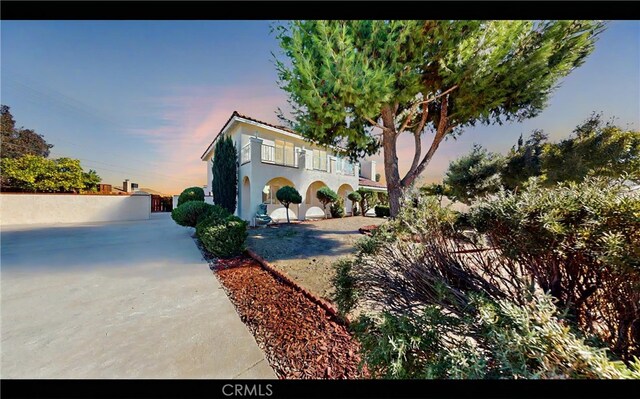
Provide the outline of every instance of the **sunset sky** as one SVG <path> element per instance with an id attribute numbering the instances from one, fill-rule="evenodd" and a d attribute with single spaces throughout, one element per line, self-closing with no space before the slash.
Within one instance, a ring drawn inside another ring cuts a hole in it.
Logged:
<path id="1" fill-rule="evenodd" d="M 10 106 L 18 125 L 34 129 L 54 146 L 50 157 L 68 156 L 80 159 L 83 167 L 97 170 L 104 182 L 120 186 L 126 177 L 144 187 L 170 194 L 178 193 L 187 186 L 206 184 L 206 169 L 199 157 L 233 111 L 277 124 L 276 107 L 286 108 L 286 95 L 278 87 L 271 52 L 278 54 L 278 45 L 267 21 L 1 21 L 1 103 Z M 594 52 L 581 67 L 564 80 L 542 115 L 523 123 L 469 128 L 459 140 L 443 142 L 424 175 L 424 181 L 440 180 L 450 161 L 469 151 L 475 142 L 491 150 L 504 152 L 514 144 L 522 132 L 525 136 L 535 128 L 544 129 L 554 141 L 567 137 L 573 128 L 593 111 L 603 111 L 605 118 L 616 116 L 620 125 L 636 129 L 640 128 L 640 21 L 613 21 L 600 37 Z M 413 155 L 412 138 L 408 135 L 400 139 L 400 170 L 407 170 Z"/>

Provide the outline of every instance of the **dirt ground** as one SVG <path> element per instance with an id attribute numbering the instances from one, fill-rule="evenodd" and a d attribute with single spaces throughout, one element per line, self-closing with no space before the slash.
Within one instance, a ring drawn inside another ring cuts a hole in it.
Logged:
<path id="1" fill-rule="evenodd" d="M 247 243 L 248 247 L 252 249 L 275 266 L 286 273 L 299 284 L 320 297 L 329 300 L 332 291 L 331 278 L 333 274 L 332 264 L 341 257 L 355 253 L 354 245 L 355 241 L 364 236 L 357 231 L 362 226 L 382 223 L 386 220 L 381 218 L 357 216 L 344 218 L 302 222 L 289 225 L 285 223 L 264 228 L 250 229 Z"/>

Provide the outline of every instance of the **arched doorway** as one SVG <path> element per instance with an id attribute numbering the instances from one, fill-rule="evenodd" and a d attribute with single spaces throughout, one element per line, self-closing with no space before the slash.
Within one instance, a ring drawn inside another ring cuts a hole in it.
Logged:
<path id="1" fill-rule="evenodd" d="M 241 190 L 241 196 L 240 194 L 241 199 L 240 214 L 242 219 L 249 221 L 251 221 L 252 217 L 255 212 L 251 210 L 250 185 L 250 181 L 247 175 L 243 179 Z"/>
<path id="2" fill-rule="evenodd" d="M 277 177 L 268 181 L 264 186 L 262 192 L 262 203 L 267 204 L 267 212 L 272 219 L 277 222 L 286 221 L 287 219 L 286 208 L 277 200 L 276 193 L 281 187 L 287 186 L 296 187 L 289 179 L 282 177 Z M 299 211 L 298 205 L 290 205 L 289 210 L 289 218 L 292 220 L 298 219 L 297 215 Z"/>
<path id="3" fill-rule="evenodd" d="M 327 186 L 327 184 L 321 181 L 316 181 L 311 183 L 307 189 L 304 199 L 305 209 L 305 219 L 318 219 L 325 218 L 326 216 L 321 203 L 317 198 L 316 194 L 319 189 L 323 187 Z"/>
<path id="4" fill-rule="evenodd" d="M 338 191 L 338 195 L 342 198 L 344 202 L 344 206 L 346 214 L 351 214 L 352 212 L 352 205 L 351 201 L 347 198 L 350 193 L 354 191 L 352 187 L 348 184 L 343 184 L 339 187 Z"/>

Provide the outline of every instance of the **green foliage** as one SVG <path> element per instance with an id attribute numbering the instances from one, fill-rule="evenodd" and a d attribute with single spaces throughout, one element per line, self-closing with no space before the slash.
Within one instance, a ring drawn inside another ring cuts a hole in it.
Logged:
<path id="1" fill-rule="evenodd" d="M 360 187 L 356 192 L 360 195 L 359 206 L 359 210 L 364 217 L 371 207 L 375 205 L 376 199 L 376 193 L 372 190 Z"/>
<path id="2" fill-rule="evenodd" d="M 435 196 L 439 200 L 437 201 L 442 201 L 443 196 L 454 197 L 449 186 L 443 183 L 442 184 L 436 183 L 431 183 L 431 184 L 420 187 L 420 192 L 425 195 Z"/>
<path id="3" fill-rule="evenodd" d="M 377 204 L 386 205 L 388 206 L 389 202 L 389 198 L 388 193 L 384 192 L 377 192 L 377 196 L 376 201 Z"/>
<path id="4" fill-rule="evenodd" d="M 245 248 L 244 243 L 248 235 L 247 230 L 248 223 L 245 221 L 235 216 L 229 216 L 221 222 L 217 222 L 201 227 L 199 237 L 205 249 L 214 255 L 223 258 L 231 257 L 240 254 Z"/>
<path id="5" fill-rule="evenodd" d="M 286 207 L 287 217 L 287 223 L 290 223 L 289 208 L 290 204 L 299 204 L 302 202 L 302 198 L 300 194 L 294 187 L 288 186 L 282 186 L 276 193 L 276 197 L 281 204 Z"/>
<path id="6" fill-rule="evenodd" d="M 32 155 L 47 158 L 53 145 L 49 144 L 44 140 L 43 136 L 30 129 L 16 128 L 14 120 L 9 107 L 5 105 L 0 105 L 0 112 L 1 116 L 0 123 L 0 139 L 2 146 L 1 158 L 19 158 L 25 155 Z"/>
<path id="7" fill-rule="evenodd" d="M 316 194 L 317 199 L 321 202 L 326 213 L 326 205 L 333 203 L 337 201 L 339 197 L 337 193 L 326 186 L 319 188 Z"/>
<path id="8" fill-rule="evenodd" d="M 347 197 L 352 203 L 352 212 L 353 216 L 355 216 L 359 214 L 359 210 L 356 204 L 358 204 L 362 199 L 362 197 L 359 192 L 355 191 L 354 191 L 350 193 L 349 193 Z"/>
<path id="9" fill-rule="evenodd" d="M 521 135 L 516 146 L 514 146 L 506 157 L 504 165 L 500 172 L 501 176 L 502 184 L 505 188 L 512 191 L 522 187 L 529 178 L 542 175 L 542 160 L 543 148 L 548 136 L 544 134 L 542 130 L 534 130 L 529 139 L 524 143 Z"/>
<path id="10" fill-rule="evenodd" d="M 444 178 L 444 185 L 449 187 L 449 195 L 454 199 L 469 205 L 475 198 L 495 193 L 499 190 L 501 185 L 500 172 L 504 161 L 500 155 L 488 152 L 479 145 L 474 145 L 471 153 L 456 160 L 451 162 Z"/>
<path id="11" fill-rule="evenodd" d="M 523 272 L 522 263 L 514 262 L 499 252 L 480 255 L 459 252 L 476 248 L 473 244 L 457 242 L 449 232 L 459 216 L 447 208 L 441 207 L 434 196 L 417 196 L 406 199 L 397 218 L 384 224 L 370 237 L 357 244 L 358 255 L 347 264 L 337 265 L 336 298 L 341 298 L 340 311 L 346 313 L 357 307 L 364 314 L 352 324 L 355 336 L 362 345 L 363 360 L 374 377 L 387 378 L 640 378 L 640 360 L 630 358 L 628 364 L 610 360 L 611 354 L 606 350 L 585 343 L 586 331 L 576 332 L 573 318 L 563 318 L 563 312 L 554 304 L 555 298 L 541 293 L 539 286 Z M 625 298 L 630 304 L 637 300 Z"/>
<path id="12" fill-rule="evenodd" d="M 79 160 L 69 158 L 47 159 L 41 156 L 33 155 L 25 155 L 18 158 L 1 158 L 1 170 L 3 190 L 34 192 L 81 192 L 92 191 L 101 180 L 95 171 L 84 172 Z"/>
<path id="13" fill-rule="evenodd" d="M 183 190 L 178 199 L 178 204 L 177 202 L 178 207 L 187 202 L 192 201 L 197 201 L 204 202 L 204 190 L 200 187 L 190 187 L 184 190 Z"/>
<path id="14" fill-rule="evenodd" d="M 342 197 L 338 197 L 338 200 L 332 203 L 330 207 L 330 211 L 332 218 L 341 218 L 345 216 L 344 201 Z"/>
<path id="15" fill-rule="evenodd" d="M 332 298 L 341 314 L 347 314 L 352 309 L 356 302 L 354 286 L 354 279 L 351 273 L 352 261 L 348 259 L 340 259 L 333 265 L 335 273 L 331 280 L 333 285 L 335 288 Z"/>
<path id="16" fill-rule="evenodd" d="M 196 227 L 197 224 L 208 216 L 211 211 L 212 213 L 213 206 L 204 202 L 198 201 L 188 201 L 172 210 L 172 218 L 178 225 L 190 227 Z"/>
<path id="17" fill-rule="evenodd" d="M 380 205 L 376 205 L 374 209 L 377 217 L 389 217 L 390 215 L 390 211 L 389 206 Z"/>
<path id="18" fill-rule="evenodd" d="M 508 301 L 489 301 L 480 297 L 474 298 L 468 312 L 461 317 L 451 317 L 436 306 L 426 306 L 421 319 L 415 320 L 385 312 L 379 322 L 364 315 L 353 324 L 354 334 L 362 345 L 366 364 L 374 377 L 399 379 L 418 378 L 469 378 L 554 379 L 579 378 L 602 379 L 640 378 L 640 362 L 637 358 L 628 368 L 622 361 L 610 361 L 606 351 L 588 345 L 557 318 L 554 305 L 549 297 L 543 296 L 532 300 L 520 307 Z"/>
<path id="19" fill-rule="evenodd" d="M 97 184 L 100 183 L 101 179 L 95 170 L 90 169 L 89 172 L 83 172 L 83 191 L 88 192 L 95 192 L 97 188 Z"/>
<path id="20" fill-rule="evenodd" d="M 197 218 L 196 229 L 196 236 L 199 237 L 205 227 L 222 223 L 225 219 L 232 215 L 225 209 L 218 205 L 211 205 L 207 204 L 206 212 L 202 214 Z"/>
<path id="21" fill-rule="evenodd" d="M 213 176 L 212 185 L 212 194 L 214 202 L 228 210 L 230 213 L 234 213 L 236 208 L 237 194 L 238 168 L 238 152 L 232 139 L 228 136 L 218 138 L 215 146 L 212 167 Z"/>
<path id="22" fill-rule="evenodd" d="M 624 130 L 611 122 L 603 123 L 600 114 L 594 114 L 574 130 L 574 136 L 555 144 L 546 144 L 544 148 L 542 171 L 545 177 L 545 184 L 550 185 L 563 181 L 581 181 L 587 176 L 606 176 L 615 178 L 623 175 L 636 182 L 640 182 L 640 131 Z"/>
<path id="23" fill-rule="evenodd" d="M 543 289 L 555 297 L 560 308 L 568 311 L 570 316 L 586 330 L 600 333 L 602 339 L 610 344 L 616 353 L 625 356 L 631 353 L 640 355 L 640 337 L 634 332 L 636 320 L 640 320 L 640 310 L 635 304 L 640 302 L 640 199 L 621 182 L 589 177 L 580 183 L 562 183 L 551 189 L 543 188 L 535 178 L 518 195 L 502 191 L 492 201 L 479 203 L 472 208 L 471 219 L 478 231 L 487 235 L 494 246 L 498 247 L 503 255 L 518 261 Z"/>
<path id="24" fill-rule="evenodd" d="M 640 182 L 640 131 L 626 131 L 610 122 L 603 124 L 600 114 L 594 114 L 574 129 L 573 136 L 558 143 L 548 143 L 546 135 L 540 130 L 535 130 L 526 142 L 520 137 L 517 143 L 503 159 L 494 154 L 489 154 L 479 147 L 475 147 L 471 154 L 463 157 L 451 163 L 446 181 L 452 183 L 452 187 L 429 186 L 423 189 L 425 193 L 439 195 L 443 194 L 454 200 L 459 200 L 468 204 L 477 198 L 489 193 L 496 193 L 500 186 L 511 191 L 516 191 L 524 187 L 529 178 L 540 177 L 543 185 L 552 186 L 559 182 L 571 181 L 578 182 L 589 176 L 622 177 L 635 182 Z"/>
<path id="25" fill-rule="evenodd" d="M 420 142 L 424 130 L 434 130 L 434 149 L 448 136 L 461 134 L 464 128 L 480 123 L 490 124 L 513 120 L 519 121 L 538 115 L 561 80 L 582 63 L 593 50 L 596 36 L 604 28 L 600 21 L 518 21 L 496 20 L 485 21 L 457 20 L 422 21 L 418 20 L 306 20 L 288 22 L 275 27 L 282 51 L 288 62 L 276 60 L 280 86 L 288 95 L 292 110 L 292 120 L 279 116 L 304 137 L 324 145 L 342 145 L 352 159 L 376 153 L 381 147 L 394 153 L 386 155 L 397 160 L 396 135 L 408 131 Z M 385 171 L 393 217 L 399 210 L 398 205 L 403 190 L 410 186 L 424 170 L 434 154 L 432 150 L 423 157 L 419 154 L 404 178 L 400 177 L 395 167 Z M 373 129 L 374 125 L 385 127 L 380 138 Z"/>

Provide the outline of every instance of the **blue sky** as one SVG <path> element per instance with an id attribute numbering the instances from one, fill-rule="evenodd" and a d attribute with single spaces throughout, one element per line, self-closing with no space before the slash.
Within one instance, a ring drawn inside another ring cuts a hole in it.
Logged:
<path id="1" fill-rule="evenodd" d="M 233 110 L 270 122 L 276 122 L 276 107 L 286 108 L 286 96 L 277 86 L 271 52 L 278 53 L 278 47 L 268 21 L 1 21 L 1 103 L 9 105 L 18 124 L 36 130 L 53 146 L 52 157 L 69 156 L 81 159 L 83 166 L 97 170 L 105 183 L 120 184 L 127 177 L 143 186 L 167 193 L 179 193 L 185 186 L 205 184 L 206 170 L 199 157 Z M 484 126 L 468 129 L 462 137 L 442 144 L 424 176 L 425 181 L 439 180 L 450 161 L 469 151 L 475 142 L 493 151 L 507 151 L 522 132 L 525 136 L 534 128 L 543 128 L 554 140 L 568 136 L 572 128 L 594 111 L 603 111 L 606 117 L 617 116 L 619 124 L 637 129 L 640 125 L 640 21 L 614 21 L 600 37 L 595 50 L 584 65 L 564 80 L 541 115 L 525 122 L 498 126 Z M 413 148 L 412 139 L 408 136 L 400 139 L 400 171 L 410 164 Z"/>

